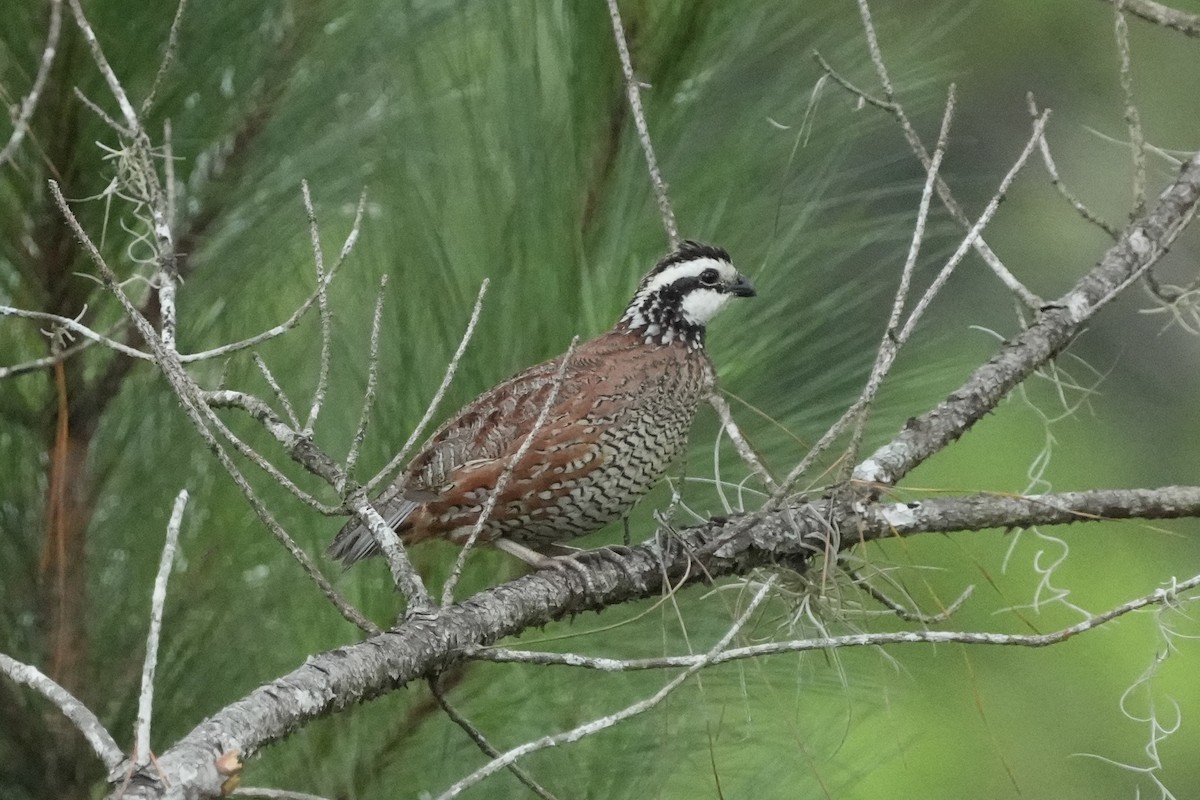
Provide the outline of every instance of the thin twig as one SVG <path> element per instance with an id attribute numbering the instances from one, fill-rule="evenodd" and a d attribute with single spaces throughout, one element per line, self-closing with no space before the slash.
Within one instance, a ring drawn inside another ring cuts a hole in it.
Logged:
<path id="1" fill-rule="evenodd" d="M 249 413 L 257 419 L 292 453 L 299 443 L 307 438 L 302 433 L 288 426 L 260 399 L 244 393 L 230 390 L 208 391 L 201 390 L 200 397 L 209 408 L 239 408 Z M 270 461 L 256 451 L 235 434 L 219 417 L 213 417 L 212 425 L 241 454 L 269 475 L 299 500 L 325 516 L 338 516 L 343 514 L 341 506 L 323 503 L 314 496 L 302 489 Z"/>
<path id="2" fill-rule="evenodd" d="M 112 770 L 125 759 L 122 751 L 94 713 L 56 682 L 33 666 L 18 661 L 0 653 L 0 671 L 16 683 L 32 688 L 56 706 L 63 714 L 81 733 L 108 770 Z"/>
<path id="3" fill-rule="evenodd" d="M 37 371 L 61 362 L 97 343 L 94 339 L 87 338 L 67 348 L 54 352 L 47 356 L 0 368 L 0 380 L 11 377 L 15 377 Z"/>
<path id="4" fill-rule="evenodd" d="M 288 397 L 261 356 L 256 352 L 253 356 L 254 361 L 260 372 L 279 401 L 293 429 L 298 431 L 302 426 Z"/>
<path id="5" fill-rule="evenodd" d="M 1045 167 L 1053 185 L 1056 189 L 1084 219 L 1099 227 L 1115 240 L 1120 237 L 1120 231 L 1113 225 L 1094 213 L 1073 194 L 1061 179 L 1058 173 L 1056 164 L 1052 157 L 1046 137 L 1044 135 L 1039 143 L 1039 147 Z M 1027 95 L 1027 101 L 1031 118 L 1035 120 L 1041 115 L 1033 94 L 1031 91 Z"/>
<path id="6" fill-rule="evenodd" d="M 74 319 L 47 312 L 22 309 L 6 306 L 0 306 L 0 316 L 10 316 L 50 322 L 67 329 L 124 355 L 142 360 L 153 361 L 153 356 L 124 344 L 100 333 Z"/>
<path id="7" fill-rule="evenodd" d="M 179 359 L 184 363 L 193 363 L 227 355 L 233 352 L 253 347 L 286 333 L 298 325 L 305 315 L 317 302 L 322 291 L 328 288 L 336 273 L 336 267 L 325 275 L 325 279 L 285 321 L 273 327 L 248 338 L 195 353 L 181 354 Z"/>
<path id="8" fill-rule="evenodd" d="M 716 386 L 715 382 L 708 396 L 709 402 L 720 418 L 724 432 L 729 438 L 739 456 L 764 485 L 768 492 L 776 492 L 778 485 L 767 467 L 757 455 L 738 427 L 727 402 Z"/>
<path id="9" fill-rule="evenodd" d="M 261 800 L 328 800 L 324 797 L 308 793 L 259 787 L 238 787 L 233 790 L 230 796 L 238 797 L 257 798 Z"/>
<path id="10" fill-rule="evenodd" d="M 7 142 L 0 150 L 0 167 L 8 162 L 13 156 L 28 132 L 29 124 L 38 103 L 56 55 L 61 31 L 62 11 L 62 0 L 50 0 L 50 15 L 46 43 L 43 49 L 36 75 L 29 91 L 26 95 L 13 122 L 14 127 Z"/>
<path id="11" fill-rule="evenodd" d="M 1031 154 L 1048 118 L 1048 110 L 1035 122 L 1033 134 L 1018 158 L 1005 176 L 985 209 L 911 311 L 902 328 L 891 336 L 892 343 L 879 349 L 879 356 L 883 356 L 882 369 L 879 361 L 860 397 L 826 433 L 791 471 L 783 483 L 783 491 L 788 492 L 815 461 L 817 456 L 833 442 L 873 397 L 891 364 L 899 350 L 907 341 L 930 304 L 994 215 L 1010 185 Z"/>
<path id="12" fill-rule="evenodd" d="M 1001 646 L 1042 647 L 1057 644 L 1077 635 L 1100 627 L 1120 617 L 1144 608 L 1198 599 L 1181 597 L 1182 593 L 1200 587 L 1200 574 L 1182 582 L 1177 582 L 1099 614 L 1089 616 L 1079 623 L 1045 634 L 1015 634 L 965 631 L 940 631 L 918 630 L 882 633 L 861 633 L 827 637 L 770 642 L 729 649 L 713 654 L 667 656 L 624 660 L 564 653 L 513 650 L 502 648 L 477 648 L 468 652 L 470 658 L 494 662 L 568 666 L 608 672 L 667 669 L 685 667 L 694 668 L 777 654 L 813 651 L 825 651 L 849 647 L 876 647 L 898 644 L 929 643 L 953 643 Z"/>
<path id="13" fill-rule="evenodd" d="M 609 12 L 626 87 L 626 93 L 647 165 L 662 220 L 672 249 L 678 246 L 680 239 L 678 227 L 668 193 L 668 189 L 658 165 L 641 101 L 639 83 L 635 76 L 629 49 L 618 6 L 617 0 L 607 0 Z"/>
<path id="14" fill-rule="evenodd" d="M 344 472 L 347 479 L 352 479 L 361 447 L 364 442 L 376 391 L 378 374 L 378 360 L 384 293 L 387 283 L 387 275 L 381 277 L 373 315 L 369 349 L 368 378 L 358 425 L 345 461 Z M 340 493 L 344 490 L 344 486 L 336 486 L 335 489 Z"/>
<path id="15" fill-rule="evenodd" d="M 94 31 L 85 17 L 79 0 L 68 0 L 78 26 L 85 38 L 94 61 L 118 104 L 125 120 L 128 131 L 135 138 L 145 135 L 140 120 L 123 87 L 105 56 Z"/>
<path id="16" fill-rule="evenodd" d="M 482 508 L 469 536 L 459 552 L 452 570 L 443 586 L 442 605 L 447 606 L 453 603 L 453 591 L 461 575 L 466 559 L 494 510 L 516 467 L 530 449 L 538 434 L 545 425 L 556 402 L 580 337 L 575 336 L 563 357 L 552 382 L 547 396 L 532 427 L 515 453 L 509 458 Z"/>
<path id="17" fill-rule="evenodd" d="M 956 613 L 973 593 L 975 586 L 968 586 L 960 595 L 942 611 L 935 614 L 927 614 L 909 609 L 875 586 L 856 570 L 843 564 L 842 569 L 849 575 L 856 585 L 863 589 L 868 595 L 904 621 L 925 625 L 942 623 Z"/>
<path id="18" fill-rule="evenodd" d="M 367 526 L 389 566 L 394 583 L 408 601 L 405 613 L 408 618 L 429 615 L 434 608 L 433 601 L 421 578 L 412 565 L 397 534 L 368 501 L 361 490 L 347 499 L 347 507 Z"/>
<path id="19" fill-rule="evenodd" d="M 889 372 L 906 340 L 901 338 L 897 329 L 907 303 L 912 276 L 925 236 L 925 230 L 934 186 L 940 173 L 940 167 L 948 147 L 948 138 L 956 104 L 956 85 L 950 84 L 939 134 L 923 188 L 909 249 L 901 273 L 889 318 L 879 345 L 872 371 L 856 405 L 860 406 L 842 467 L 843 478 L 848 477 L 864 437 L 874 398 Z"/>
<path id="20" fill-rule="evenodd" d="M 304 434 L 311 436 L 327 391 L 330 362 L 331 338 L 331 315 L 326 288 L 324 263 L 318 226 L 309 187 L 306 181 L 302 181 L 302 194 L 305 210 L 308 218 L 318 286 L 317 291 L 321 328 L 321 339 L 322 343 L 318 378 L 308 418 L 303 429 Z"/>
<path id="21" fill-rule="evenodd" d="M 571 743 L 610 727 L 653 708 L 702 668 L 717 662 L 721 655 L 768 596 L 776 580 L 775 576 L 771 576 L 762 585 L 745 610 L 720 639 L 708 652 L 695 657 L 696 661 L 654 694 L 617 712 L 584 724 L 563 733 L 541 737 L 510 750 L 457 782 L 439 796 L 436 800 L 450 800 L 504 767 L 533 752 L 547 748 Z"/>
<path id="22" fill-rule="evenodd" d="M 1021 153 L 1001 182 L 997 190 L 978 219 L 970 229 L 956 250 L 919 300 L 909 316 L 897 337 L 902 342 L 907 341 L 926 310 L 954 270 L 981 235 L 984 228 L 989 224 L 1019 172 L 1024 167 L 1043 134 L 1050 113 L 1047 109 L 1034 123 L 1032 135 L 1027 141 Z"/>
<path id="23" fill-rule="evenodd" d="M 424 414 L 399 452 L 363 487 L 369 495 L 384 480 L 390 476 L 404 461 L 411 449 L 422 435 L 436 411 L 454 377 L 460 362 L 473 335 L 481 313 L 483 301 L 490 283 L 489 279 L 483 279 L 467 326 L 455 352 L 447 366 L 440 385 L 428 405 Z"/>
<path id="24" fill-rule="evenodd" d="M 1124 116 L 1130 136 L 1130 147 L 1133 166 L 1133 207 L 1129 218 L 1137 218 L 1144 212 L 1146 201 L 1146 150 L 1144 133 L 1134 92 L 1131 56 L 1127 21 L 1124 14 L 1124 0 L 1118 0 L 1114 6 L 1114 28 L 1120 62 L 1120 82 L 1124 95 Z"/>
<path id="25" fill-rule="evenodd" d="M 177 49 L 179 31 L 187 0 L 179 0 L 173 20 L 169 31 L 168 38 L 162 58 L 151 87 L 141 105 L 141 116 L 146 115 L 151 109 L 164 78 L 171 66 Z"/>
<path id="26" fill-rule="evenodd" d="M 159 641 L 168 582 L 173 563 L 184 512 L 189 493 L 183 488 L 176 497 L 167 528 L 166 537 L 152 594 L 150 624 L 143 667 L 135 734 L 134 765 L 139 767 L 149 764 L 151 759 L 151 725 L 154 690 L 154 679 L 157 665 Z"/>
<path id="27" fill-rule="evenodd" d="M 440 686 L 440 675 L 429 679 L 428 683 L 435 699 L 441 708 L 454 723 L 460 727 L 484 754 L 491 758 L 500 757 L 500 753 L 486 738 L 484 734 L 450 704 Z M 508 770 L 524 785 L 544 800 L 558 800 L 555 796 L 543 787 L 525 770 L 515 763 L 507 764 Z"/>

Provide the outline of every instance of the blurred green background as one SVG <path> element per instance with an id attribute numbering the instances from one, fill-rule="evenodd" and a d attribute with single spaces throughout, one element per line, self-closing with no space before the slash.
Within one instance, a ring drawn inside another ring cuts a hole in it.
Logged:
<path id="1" fill-rule="evenodd" d="M 310 181 L 328 257 L 340 247 L 364 188 L 368 207 L 360 241 L 333 286 L 333 385 L 316 441 L 340 458 L 358 421 L 374 290 L 387 273 L 380 390 L 359 477 L 382 467 L 423 412 L 461 335 L 481 280 L 492 280 L 479 328 L 438 418 L 505 376 L 611 324 L 665 242 L 626 104 L 603 2 L 192 2 L 149 128 L 171 123 L 185 281 L 180 294 L 180 344 L 190 352 L 251 335 L 284 319 L 315 285 L 299 181 Z M 1134 616 L 1060 646 L 1039 650 L 920 645 L 779 657 L 709 669 L 653 712 L 584 741 L 527 758 L 528 770 L 561 798 L 1159 797 L 1160 785 L 1181 798 L 1200 782 L 1200 647 L 1188 610 Z M 917 209 L 923 175 L 892 120 L 828 83 L 816 94 L 815 48 L 856 84 L 879 94 L 854 2 L 707 1 L 622 3 L 650 123 L 684 234 L 725 245 L 760 291 L 714 323 L 709 345 L 744 432 L 782 474 L 857 394 L 880 336 Z M 48 476 L 59 401 L 49 371 L 0 381 L 0 650 L 55 673 L 100 715 L 124 747 L 132 730 L 152 578 L 173 496 L 183 486 L 192 493 L 166 610 L 153 735 L 160 752 L 210 713 L 301 663 L 307 654 L 358 640 L 249 511 L 151 368 L 122 366 L 94 347 L 67 363 L 73 536 L 68 553 L 46 552 Z M 1047 133 L 1065 182 L 1096 211 L 1120 227 L 1133 206 L 1112 7 L 1101 0 L 948 2 L 878 1 L 871 4 L 899 97 L 931 143 L 950 82 L 960 98 L 944 173 L 970 215 L 978 214 L 1029 135 L 1026 91 L 1054 111 Z M 1057 364 L 906 481 L 901 497 L 1197 483 L 1197 344 L 1135 288 L 1101 314 Z M 974 584 L 974 597 L 941 628 L 1047 632 L 1200 570 L 1195 521 L 917 537 L 859 552 L 866 574 L 933 613 Z M 100 199 L 117 168 L 100 147 L 117 140 L 72 94 L 73 86 L 111 112 L 115 109 L 68 16 L 58 59 L 24 147 L 0 172 L 0 303 L 70 315 L 106 330 L 120 318 L 49 201 L 45 180 L 55 178 L 122 275 L 147 274 L 128 204 Z M 245 782 L 347 799 L 437 794 L 484 758 L 415 686 L 309 726 L 247 763 Z M 1018 325 L 1009 297 L 975 256 L 970 255 L 899 362 L 874 415 L 867 445 L 878 444 L 950 391 Z M 503 749 L 616 710 L 660 687 L 667 677 L 478 664 L 451 678 L 450 698 Z M 517 643 L 624 658 L 707 649 L 745 601 L 744 587 L 732 583 L 533 630 Z M 1015 274 L 1046 299 L 1059 296 L 1103 253 L 1109 239 L 1070 210 L 1034 162 L 1015 184 L 986 238 Z M 0 798 L 90 797 L 102 792 L 100 765 L 41 699 L 0 680 Z M 1148 141 L 1171 152 L 1199 147 L 1200 42 L 1130 19 L 1134 84 Z M 111 0 L 86 7 L 105 49 L 135 101 L 149 91 L 174 10 L 170 4 Z M 817 577 L 804 606 L 783 597 L 757 618 L 745 639 L 907 627 L 841 581 Z M 727 444 L 714 459 L 715 420 L 701 412 L 682 490 L 687 507 L 702 516 L 757 499 Z M 0 84 L 10 105 L 26 92 L 45 38 L 47 3 L 11 0 L 0 36 Z M 321 346 L 316 318 L 258 350 L 299 407 L 307 408 Z M 333 576 L 350 599 L 385 626 L 401 606 L 381 562 Z M 301 545 L 318 554 L 337 528 L 255 474 L 254 483 Z M 246 353 L 192 369 L 200 382 L 270 394 Z M 0 319 L 3 366 L 45 354 L 44 324 Z M 918 272 L 921 288 L 957 243 L 947 214 L 936 208 Z M 520 573 L 507 558 L 475 553 L 460 595 Z M 1200 236 L 1187 232 L 1159 271 L 1164 282 L 1186 283 L 1194 273 Z M 433 544 L 413 554 L 428 580 L 439 586 L 454 550 Z M 316 491 L 247 419 L 225 414 L 236 430 Z M 525 797 L 529 792 L 504 772 L 468 793 L 472 797 Z M 664 486 L 640 506 L 631 524 L 640 539 L 669 495 Z M 1169 181 L 1175 167 L 1150 156 L 1152 191 Z"/>

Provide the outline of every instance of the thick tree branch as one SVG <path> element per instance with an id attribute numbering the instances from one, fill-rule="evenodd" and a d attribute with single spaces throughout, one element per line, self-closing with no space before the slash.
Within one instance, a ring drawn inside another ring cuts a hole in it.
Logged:
<path id="1" fill-rule="evenodd" d="M 932 455 L 959 437 L 994 407 L 1014 387 L 1064 349 L 1092 315 L 1158 261 L 1194 215 L 1200 195 L 1200 154 L 1195 154 L 1183 166 L 1180 176 L 1160 196 L 1154 209 L 1131 224 L 1100 262 L 1060 299 L 1042 310 L 1036 322 L 1005 344 L 962 385 L 931 411 L 910 420 L 899 434 L 860 465 L 853 474 L 856 480 L 891 486 Z"/>
<path id="2" fill-rule="evenodd" d="M 1142 19 L 1180 32 L 1189 36 L 1200 37 L 1200 16 L 1181 11 L 1151 0 L 1104 0 L 1117 8 L 1122 8 L 1126 11 Z"/>
<path id="3" fill-rule="evenodd" d="M 210 717 L 159 758 L 156 769 L 139 771 L 126 791 L 125 798 L 201 798 L 215 795 L 222 781 L 215 759 L 234 749 L 244 758 L 309 721 L 452 667 L 477 648 L 558 619 L 636 599 L 654 597 L 685 585 L 773 565 L 803 571 L 812 557 L 823 553 L 829 526 L 841 528 L 843 549 L 864 541 L 923 532 L 1056 524 L 1102 519 L 1200 517 L 1200 487 L 1170 487 L 1154 490 L 1119 490 L 1025 497 L 983 496 L 869 507 L 860 513 L 826 501 L 735 518 L 721 519 L 634 548 L 624 558 L 579 556 L 590 572 L 588 581 L 574 571 L 542 571 L 496 587 L 428 616 L 409 620 L 390 631 L 360 643 L 313 656 L 293 672 L 259 688 Z M 697 565 L 694 554 L 714 550 Z M 159 775 L 172 777 L 172 786 L 163 787 Z"/>

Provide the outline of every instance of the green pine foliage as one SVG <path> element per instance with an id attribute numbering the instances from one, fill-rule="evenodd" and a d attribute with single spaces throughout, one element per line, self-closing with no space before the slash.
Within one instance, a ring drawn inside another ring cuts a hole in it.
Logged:
<path id="1" fill-rule="evenodd" d="M 362 236 L 332 285 L 332 383 L 314 438 L 329 454 L 344 457 L 359 418 L 375 292 L 386 274 L 378 394 L 357 477 L 364 481 L 403 444 L 438 386 L 484 279 L 491 281 L 478 329 L 436 421 L 504 377 L 609 326 L 666 243 L 628 108 L 604 2 L 278 1 L 191 3 L 148 126 L 156 141 L 169 121 L 185 279 L 179 295 L 180 349 L 192 353 L 253 335 L 288 318 L 316 283 L 300 181 L 310 183 L 327 264 L 334 261 L 365 191 Z M 723 244 L 760 290 L 714 323 L 709 346 L 742 427 L 773 469 L 783 475 L 857 394 L 874 354 L 907 245 L 924 176 L 890 118 L 820 79 L 814 48 L 863 88 L 876 86 L 853 4 L 742 0 L 622 4 L 650 125 L 684 235 Z M 559 798 L 1130 796 L 1138 778 L 1077 751 L 1139 762 L 1147 731 L 1119 714 L 1118 701 L 1156 652 L 1152 625 L 1125 626 L 1049 652 L 921 648 L 773 657 L 708 669 L 651 713 L 579 743 L 539 753 L 522 763 Z M 191 493 L 167 603 L 156 695 L 153 745 L 163 750 L 211 713 L 318 652 L 360 639 L 268 534 L 191 427 L 161 376 L 142 363 L 112 379 L 113 357 L 93 346 L 65 366 L 72 424 L 83 425 L 85 639 L 76 690 L 125 747 L 134 721 L 152 581 L 173 496 L 182 487 Z M 971 214 L 978 212 L 1028 134 L 1025 89 L 1055 108 L 1061 170 L 1118 225 L 1126 211 L 1126 151 L 1086 132 L 1124 136 L 1109 12 L 1102 4 L 873 4 L 897 90 L 930 143 L 948 82 L 959 81 L 960 111 L 945 172 Z M 1079 344 L 1081 384 L 1112 372 L 1089 407 L 1048 427 L 1034 408 L 1056 416 L 1057 392 L 1035 386 L 908 482 L 928 491 L 1023 491 L 1038 453 L 1053 453 L 1047 478 L 1059 489 L 1194 481 L 1194 454 L 1170 433 L 1195 422 L 1195 370 L 1167 373 L 1166 360 L 1195 359 L 1194 339 L 1159 337 L 1129 301 Z M 116 110 L 67 11 L 59 57 L 24 148 L 0 173 L 0 304 L 75 315 L 121 339 L 120 309 L 70 239 L 45 185 L 58 179 L 77 214 L 122 276 L 146 275 L 144 230 L 129 203 L 112 195 L 118 139 L 72 92 Z M 416 684 L 310 725 L 247 763 L 245 782 L 352 800 L 437 794 L 484 759 Z M 51 370 L 0 380 L 0 651 L 45 668 L 51 659 L 43 546 L 58 398 Z M 861 555 L 927 609 L 944 608 L 970 582 L 985 596 L 948 624 L 961 629 L 1047 630 L 1077 620 L 1061 608 L 997 620 L 990 610 L 1030 602 L 1038 544 L 1027 534 L 1003 574 L 1008 538 L 977 534 L 889 543 Z M 446 678 L 450 700 L 502 749 L 612 712 L 662 687 L 658 671 L 615 674 L 476 663 Z M 1016 329 L 1006 296 L 978 260 L 967 260 L 897 368 L 874 413 L 868 448 L 954 388 L 997 342 Z M 525 634 L 518 645 L 631 658 L 706 650 L 746 601 L 740 586 L 724 585 L 580 617 Z M 0 679 L 0 798 L 96 796 L 104 771 L 44 702 Z M 1047 298 L 1059 295 L 1106 247 L 1031 168 L 988 237 L 1011 268 Z M 1152 590 L 1168 573 L 1194 574 L 1195 543 L 1130 524 L 1071 538 L 1071 558 L 1055 578 L 1095 610 Z M 1194 148 L 1195 51 L 1160 30 L 1133 28 L 1148 125 L 1164 146 Z M 151 87 L 174 11 L 168 4 L 91 2 L 86 9 L 116 72 L 136 103 Z M 715 419 L 702 411 L 686 466 L 678 524 L 759 501 L 727 442 L 714 461 Z M 27 87 L 44 43 L 46 3 L 20 0 L 0 32 L 0 81 L 8 104 Z M 315 311 L 295 331 L 256 348 L 304 417 L 318 372 L 321 336 Z M 1186 725 L 1163 755 L 1168 786 L 1196 785 L 1197 687 L 1168 670 L 1154 690 L 1179 701 Z M 318 555 L 341 523 L 316 514 L 243 461 L 256 489 L 303 548 Z M 347 598 L 383 627 L 403 608 L 383 563 L 366 563 L 344 574 L 321 560 Z M 907 626 L 858 612 L 877 608 L 833 576 L 808 576 L 831 595 L 818 617 L 834 632 Z M 198 381 L 271 396 L 249 353 L 193 366 Z M 0 367 L 45 355 L 44 323 L 0 318 Z M 219 412 L 232 428 L 306 489 L 336 501 L 242 414 Z M 472 556 L 459 597 L 519 574 L 522 567 L 484 548 Z M 935 209 L 917 280 L 922 287 L 958 240 L 946 213 Z M 745 639 L 817 631 L 783 601 L 767 604 Z M 456 550 L 434 542 L 412 554 L 427 583 L 440 588 Z M 630 518 L 635 541 L 650 535 L 671 491 L 660 486 Z M 467 796 L 526 797 L 529 791 L 503 772 Z M 810 476 L 817 489 L 835 478 L 836 452 Z M 1160 419 L 1124 421 L 1167 394 Z M 620 541 L 619 525 L 584 544 Z"/>

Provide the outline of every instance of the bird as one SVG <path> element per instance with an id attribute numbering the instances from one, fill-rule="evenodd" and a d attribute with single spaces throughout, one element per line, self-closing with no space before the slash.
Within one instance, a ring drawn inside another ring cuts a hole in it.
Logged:
<path id="1" fill-rule="evenodd" d="M 505 470 L 510 472 L 476 541 L 487 543 L 540 569 L 557 564 L 546 552 L 567 541 L 596 531 L 621 517 L 662 477 L 676 456 L 685 448 L 697 406 L 711 389 L 714 371 L 705 347 L 706 326 L 730 299 L 757 294 L 748 278 L 737 270 L 726 249 L 687 239 L 661 258 L 640 282 L 628 306 L 612 328 L 557 357 L 528 368 L 477 397 L 435 431 L 405 469 L 372 504 L 407 547 L 437 537 L 463 546 Z M 348 566 L 380 551 L 366 524 L 356 518 L 343 527 L 328 547 L 328 555 Z"/>

